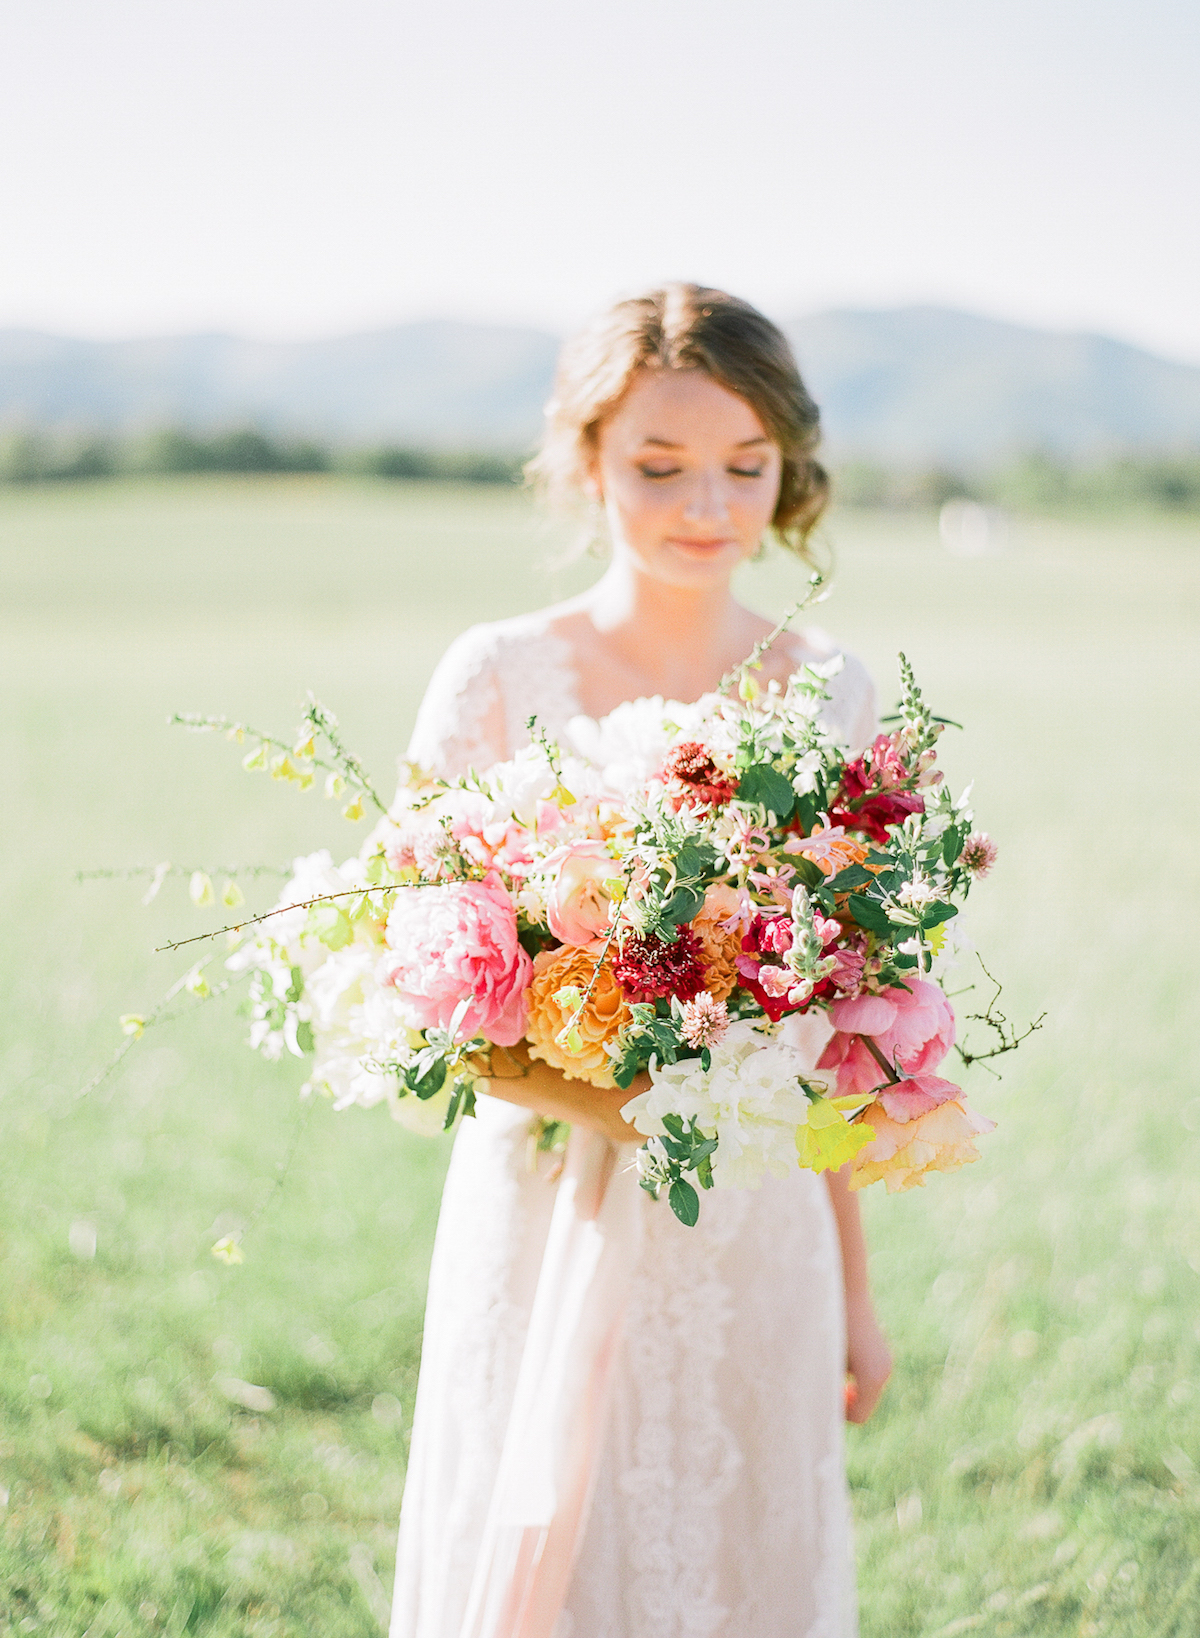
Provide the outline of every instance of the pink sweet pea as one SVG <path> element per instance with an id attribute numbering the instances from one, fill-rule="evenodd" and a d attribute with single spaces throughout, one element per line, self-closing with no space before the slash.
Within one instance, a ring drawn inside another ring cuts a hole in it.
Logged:
<path id="1" fill-rule="evenodd" d="M 620 875 L 620 869 L 602 841 L 589 840 L 567 845 L 548 856 L 547 863 L 558 867 L 547 898 L 547 921 L 551 932 L 565 944 L 581 947 L 601 936 L 608 930 L 612 904 L 604 883 Z"/>
<path id="2" fill-rule="evenodd" d="M 838 1093 L 844 1095 L 870 1092 L 887 1080 L 883 1071 L 860 1036 L 871 1036 L 885 1060 L 913 1076 L 931 1076 L 956 1038 L 953 1011 L 940 987 L 924 979 L 913 979 L 910 991 L 894 988 L 879 994 L 864 994 L 835 1001 L 829 1011 L 835 1031 L 819 1061 L 818 1068 L 837 1069 Z"/>
<path id="3" fill-rule="evenodd" d="M 419 1028 L 447 1027 L 460 1000 L 472 999 L 459 1028 L 460 1037 L 480 1033 L 496 1045 L 511 1046 L 522 1038 L 526 1025 L 525 993 L 532 978 L 532 961 L 519 942 L 515 912 L 497 876 L 485 880 L 408 889 L 398 893 L 387 921 L 386 950 L 380 961 L 379 981 L 393 986 L 413 1009 Z"/>

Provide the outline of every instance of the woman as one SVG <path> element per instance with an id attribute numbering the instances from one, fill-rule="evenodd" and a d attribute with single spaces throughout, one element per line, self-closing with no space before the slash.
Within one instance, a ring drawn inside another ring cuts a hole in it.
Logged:
<path id="1" fill-rule="evenodd" d="M 430 1282 L 422 1367 L 398 1555 L 392 1638 L 844 1638 L 856 1625 L 841 1421 L 870 1416 L 891 1367 L 872 1309 L 857 1205 L 844 1180 L 801 1172 L 756 1191 L 709 1194 L 692 1230 L 638 1190 L 627 1161 L 637 1137 L 618 1111 L 640 1087 L 606 1092 L 529 1061 L 517 1077 L 496 1081 L 458 1137 L 445 1189 Z M 510 756 L 528 737 L 528 718 L 584 747 L 598 720 L 629 698 L 700 699 L 768 633 L 768 623 L 733 600 L 729 577 L 770 531 L 798 554 L 827 502 L 827 479 L 812 457 L 819 421 L 782 334 L 753 308 L 721 292 L 679 284 L 619 303 L 564 351 L 536 475 L 550 490 L 582 493 L 606 517 L 612 564 L 590 592 L 556 608 L 469 631 L 448 650 L 425 695 L 409 755 L 447 777 Z M 873 691 L 860 665 L 849 659 L 831 685 L 830 724 L 857 748 L 874 735 Z M 566 1176 L 558 1185 L 529 1163 L 531 1110 L 574 1126 Z M 762 661 L 765 681 L 837 652 L 821 632 L 779 638 Z M 538 1450 L 558 1437 L 557 1478 L 546 1480 Z M 816 1058 L 828 1028 L 813 1018 L 805 1045 Z"/>

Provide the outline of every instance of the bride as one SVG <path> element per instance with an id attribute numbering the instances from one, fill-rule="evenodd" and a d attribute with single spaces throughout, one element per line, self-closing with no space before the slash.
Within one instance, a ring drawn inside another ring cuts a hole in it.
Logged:
<path id="1" fill-rule="evenodd" d="M 857 1202 L 841 1174 L 824 1179 L 804 1170 L 754 1191 L 707 1194 L 698 1227 L 687 1228 L 639 1189 L 629 1163 L 637 1136 L 618 1111 L 645 1083 L 606 1092 L 530 1061 L 519 1076 L 496 1081 L 459 1133 L 446 1182 L 430 1278 L 421 1371 L 399 1542 L 391 1638 L 843 1638 L 857 1630 L 842 1421 L 869 1417 L 889 1375 L 890 1356 L 872 1308 Z M 447 778 L 507 757 L 528 740 L 529 717 L 579 751 L 596 741 L 598 719 L 635 697 L 699 700 L 769 632 L 768 623 L 733 600 L 729 578 L 769 531 L 799 556 L 827 500 L 827 478 L 813 459 L 819 420 L 782 333 L 748 304 L 713 289 L 677 284 L 617 303 L 564 350 L 535 476 L 551 491 L 583 493 L 605 515 L 612 562 L 597 585 L 570 603 L 465 632 L 444 655 L 424 698 L 408 756 Z M 875 734 L 874 692 L 862 667 L 850 658 L 830 684 L 829 726 L 858 749 Z M 778 639 L 762 660 L 765 681 L 838 652 L 826 635 L 814 629 Z M 531 1112 L 573 1124 L 565 1171 L 556 1182 L 550 1156 L 531 1156 Z M 816 1058 L 829 1027 L 812 1017 L 802 1043 Z M 557 1439 L 557 1467 L 543 1470 L 537 1451 Z"/>

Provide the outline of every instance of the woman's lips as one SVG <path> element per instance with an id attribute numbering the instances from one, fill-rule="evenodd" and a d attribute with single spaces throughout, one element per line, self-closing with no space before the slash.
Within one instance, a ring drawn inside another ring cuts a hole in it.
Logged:
<path id="1" fill-rule="evenodd" d="M 668 537 L 668 544 L 685 549 L 709 554 L 738 545 L 736 541 L 728 537 L 697 539 L 682 537 Z"/>

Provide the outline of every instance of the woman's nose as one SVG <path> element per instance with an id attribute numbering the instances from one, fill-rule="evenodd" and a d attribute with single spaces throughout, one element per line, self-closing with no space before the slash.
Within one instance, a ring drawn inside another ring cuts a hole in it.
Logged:
<path id="1" fill-rule="evenodd" d="M 702 471 L 697 474 L 690 491 L 684 511 L 685 518 L 690 522 L 725 521 L 729 515 L 726 487 L 723 473 Z"/>

